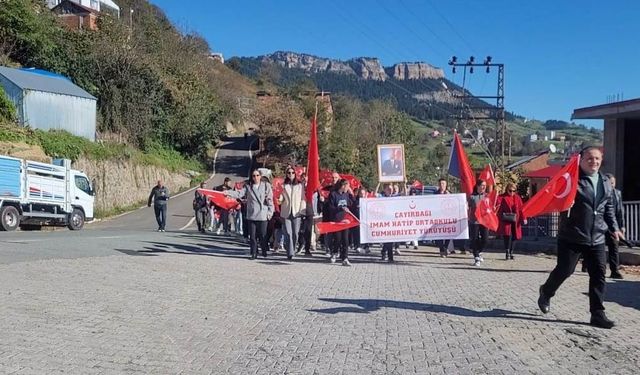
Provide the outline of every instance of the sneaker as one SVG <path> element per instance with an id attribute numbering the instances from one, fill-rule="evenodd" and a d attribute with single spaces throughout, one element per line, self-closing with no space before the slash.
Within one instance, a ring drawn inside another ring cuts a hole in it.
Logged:
<path id="1" fill-rule="evenodd" d="M 476 257 L 475 259 L 474 257 L 474 266 L 480 266 L 481 264 L 481 259 L 480 257 Z"/>
<path id="2" fill-rule="evenodd" d="M 332 264 L 336 262 L 336 258 L 335 255 L 331 255 L 330 260 L 330 261 Z"/>
<path id="3" fill-rule="evenodd" d="M 401 252 L 397 249 L 394 250 L 394 255 L 401 255 Z"/>
<path id="4" fill-rule="evenodd" d="M 451 250 L 450 252 L 449 250 L 449 254 L 454 254 L 457 252 L 455 250 Z"/>
<path id="5" fill-rule="evenodd" d="M 216 235 L 221 235 L 222 231 L 223 230 L 219 229 L 216 231 Z"/>
<path id="6" fill-rule="evenodd" d="M 621 279 L 619 280 L 623 279 L 622 273 L 621 275 L 619 272 L 614 272 L 616 273 L 611 273 L 610 278 L 613 279 Z"/>
<path id="7" fill-rule="evenodd" d="M 210 226 L 205 229 L 210 232 L 211 232 L 213 228 Z"/>
<path id="8" fill-rule="evenodd" d="M 164 232 L 165 232 L 165 229 L 162 229 L 159 231 Z"/>
<path id="9" fill-rule="evenodd" d="M 351 264 L 348 259 L 346 259 L 342 261 L 342 266 L 351 266 Z"/>
<path id="10" fill-rule="evenodd" d="M 414 247 L 414 250 L 418 250 L 418 246 L 416 244 Z"/>
<path id="11" fill-rule="evenodd" d="M 358 247 L 355 249 L 356 253 L 361 254 L 363 250 L 361 247 Z"/>
<path id="12" fill-rule="evenodd" d="M 484 260 L 482 256 L 481 256 L 478 258 L 481 263 L 485 261 Z"/>
<path id="13" fill-rule="evenodd" d="M 365 254 L 370 254 L 370 252 L 371 252 L 369 248 L 367 248 L 369 247 L 365 248 Z"/>

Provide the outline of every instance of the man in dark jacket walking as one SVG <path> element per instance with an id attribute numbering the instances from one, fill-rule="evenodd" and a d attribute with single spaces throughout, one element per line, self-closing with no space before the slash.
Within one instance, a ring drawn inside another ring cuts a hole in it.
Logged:
<path id="1" fill-rule="evenodd" d="M 148 207 L 152 207 L 151 206 L 153 200 L 155 216 L 158 226 L 158 232 L 164 232 L 166 226 L 167 204 L 169 197 L 169 193 L 168 189 L 164 186 L 161 180 L 157 180 L 157 185 L 153 187 L 148 199 Z"/>
<path id="2" fill-rule="evenodd" d="M 561 213 L 558 237 L 558 249 L 557 264 L 545 283 L 540 288 L 538 306 L 543 313 L 548 313 L 550 309 L 550 300 L 560 286 L 573 272 L 581 255 L 585 258 L 589 275 L 589 295 L 591 318 L 590 323 L 594 326 L 604 328 L 612 328 L 615 324 L 605 316 L 603 303 L 605 290 L 606 257 L 605 248 L 605 236 L 609 231 L 617 241 L 622 236 L 615 218 L 613 204 L 613 190 L 607 178 L 599 172 L 602 160 L 602 153 L 598 147 L 587 147 L 581 151 L 580 168 L 577 191 L 573 206 L 566 212 Z"/>
<path id="3" fill-rule="evenodd" d="M 613 235 L 609 231 L 607 234 L 606 241 L 608 253 L 608 257 L 611 275 L 609 276 L 613 279 L 623 279 L 623 277 L 619 271 L 619 241 L 614 239 Z M 620 231 L 625 234 L 624 223 L 624 216 L 621 191 L 616 188 L 616 178 L 612 174 L 608 173 L 605 176 L 609 179 L 613 192 L 612 196 L 615 215 Z"/>

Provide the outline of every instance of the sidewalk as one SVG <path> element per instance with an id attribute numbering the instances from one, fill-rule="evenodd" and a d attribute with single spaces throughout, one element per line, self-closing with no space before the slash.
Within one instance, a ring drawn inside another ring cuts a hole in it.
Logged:
<path id="1" fill-rule="evenodd" d="M 119 249 L 120 256 L 32 261 L 0 265 L 0 283 L 3 287 L 3 302 L 0 306 L 0 374 L 112 374 L 116 373 L 173 374 L 441 374 L 458 373 L 525 374 L 573 374 L 596 373 L 637 374 L 640 368 L 640 300 L 640 276 L 626 275 L 622 281 L 607 280 L 606 311 L 619 326 L 607 331 L 588 326 L 587 276 L 579 272 L 568 279 L 552 302 L 552 313 L 542 316 L 536 305 L 538 288 L 556 262 L 552 257 L 517 255 L 515 262 L 501 260 L 501 254 L 487 253 L 482 267 L 471 267 L 471 257 L 460 255 L 440 259 L 435 248 L 402 249 L 395 265 L 379 261 L 379 253 L 351 257 L 353 267 L 331 265 L 324 256 L 300 257 L 288 263 L 283 256 L 249 261 L 244 254 L 245 247 L 225 238 L 167 233 L 162 243 Z"/>

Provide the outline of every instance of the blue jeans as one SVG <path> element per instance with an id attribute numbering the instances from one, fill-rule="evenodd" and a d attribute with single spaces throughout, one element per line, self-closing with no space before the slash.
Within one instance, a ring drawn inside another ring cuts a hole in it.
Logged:
<path id="1" fill-rule="evenodd" d="M 154 209 L 155 215 L 159 230 L 165 230 L 166 222 L 167 208 L 167 204 L 162 204 L 164 205 L 154 205 Z"/>

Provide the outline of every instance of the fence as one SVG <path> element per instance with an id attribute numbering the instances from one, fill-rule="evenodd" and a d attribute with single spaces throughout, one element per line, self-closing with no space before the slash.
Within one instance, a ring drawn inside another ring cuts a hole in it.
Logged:
<path id="1" fill-rule="evenodd" d="M 623 203 L 624 213 L 624 217 L 626 230 L 625 237 L 629 240 L 635 242 L 640 240 L 639 226 L 640 222 L 640 201 L 628 201 Z"/>
<path id="2" fill-rule="evenodd" d="M 557 237 L 558 229 L 559 215 L 556 213 L 546 215 L 542 215 L 528 219 L 527 224 L 522 226 L 523 237 L 528 238 L 537 238 L 544 237 L 553 238 Z"/>
<path id="3" fill-rule="evenodd" d="M 559 217 L 557 213 L 544 215 L 528 219 L 528 223 L 522 227 L 523 233 L 523 237 L 533 238 L 548 237 L 556 238 L 558 231 L 558 221 Z M 626 232 L 625 237 L 632 242 L 640 241 L 640 201 L 628 201 L 623 203 Z"/>

